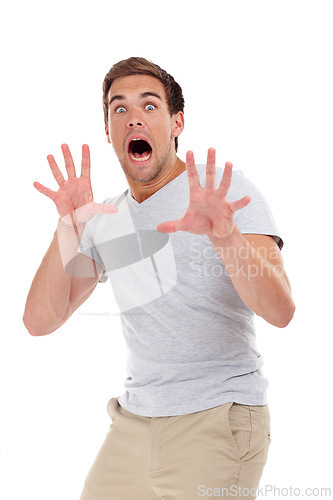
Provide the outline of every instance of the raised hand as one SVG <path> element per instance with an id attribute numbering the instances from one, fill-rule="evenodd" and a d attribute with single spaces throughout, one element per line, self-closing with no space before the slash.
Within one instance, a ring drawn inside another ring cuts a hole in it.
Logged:
<path id="1" fill-rule="evenodd" d="M 48 155 L 47 159 L 54 177 L 59 186 L 58 191 L 54 191 L 44 186 L 38 182 L 34 182 L 34 187 L 40 192 L 51 199 L 55 204 L 61 219 L 64 223 L 70 225 L 73 220 L 77 223 L 85 223 L 91 219 L 97 213 L 107 214 L 116 213 L 118 208 L 110 204 L 98 204 L 93 201 L 93 196 L 90 178 L 90 154 L 88 145 L 82 145 L 82 153 L 81 176 L 77 178 L 74 163 L 68 145 L 64 144 L 61 146 L 64 157 L 68 180 L 64 178 L 52 155 Z"/>
<path id="2" fill-rule="evenodd" d="M 251 200 L 250 196 L 246 196 L 239 200 L 230 203 L 226 198 L 231 183 L 232 173 L 232 163 L 226 162 L 222 179 L 217 189 L 215 187 L 215 181 L 216 169 L 215 164 L 216 152 L 214 148 L 210 148 L 207 155 L 206 178 L 206 187 L 201 186 L 192 151 L 189 151 L 186 156 L 186 165 L 189 183 L 189 205 L 183 217 L 179 219 L 165 222 L 157 226 L 157 231 L 169 233 L 179 231 L 185 231 L 197 234 L 204 234 L 218 238 L 226 238 L 231 234 L 234 228 L 234 219 L 233 215 L 236 211 L 245 207 Z"/>

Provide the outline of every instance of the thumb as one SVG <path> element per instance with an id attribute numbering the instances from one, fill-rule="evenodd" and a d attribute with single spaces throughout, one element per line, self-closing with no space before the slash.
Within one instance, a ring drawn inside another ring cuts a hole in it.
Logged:
<path id="1" fill-rule="evenodd" d="M 110 214 L 115 213 L 119 210 L 117 207 L 111 204 L 103 203 L 98 204 L 94 202 L 90 202 L 76 209 L 75 210 L 75 215 L 77 223 L 85 223 L 89 221 L 94 215 L 99 214 Z"/>
<path id="2" fill-rule="evenodd" d="M 107 203 L 94 203 L 94 213 L 97 214 L 110 214 L 117 213 L 119 208 L 114 205 Z"/>
<path id="3" fill-rule="evenodd" d="M 164 222 L 158 225 L 156 229 L 159 232 L 169 233 L 176 232 L 179 230 L 180 230 L 181 225 L 179 220 L 174 220 L 170 221 Z"/>
<path id="4" fill-rule="evenodd" d="M 236 212 L 236 211 L 246 207 L 250 202 L 251 201 L 251 197 L 250 196 L 246 196 L 241 199 L 230 203 L 230 207 L 233 213 Z"/>

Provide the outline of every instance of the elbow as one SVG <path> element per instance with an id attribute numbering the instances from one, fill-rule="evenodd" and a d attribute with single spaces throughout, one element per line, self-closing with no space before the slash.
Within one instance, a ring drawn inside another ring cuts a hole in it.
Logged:
<path id="1" fill-rule="evenodd" d="M 286 328 L 289 324 L 293 317 L 293 315 L 291 316 L 282 318 L 281 320 L 275 323 L 273 323 L 273 325 L 281 329 Z"/>
<path id="2" fill-rule="evenodd" d="M 27 303 L 24 311 L 22 320 L 25 327 L 30 335 L 35 337 L 44 336 L 52 333 L 59 328 L 68 320 L 71 315 L 73 311 L 71 307 L 70 303 L 68 303 L 63 315 L 60 317 L 52 311 L 47 314 L 42 309 L 42 311 L 37 307 Z"/>
<path id="3" fill-rule="evenodd" d="M 270 307 L 269 309 L 253 311 L 255 312 L 271 325 L 282 329 L 288 326 L 294 316 L 295 310 L 295 304 L 290 296 L 284 303 L 282 302 L 277 303 L 274 307 Z"/>
<path id="4" fill-rule="evenodd" d="M 32 323 L 28 313 L 27 311 L 27 307 L 26 306 L 22 319 L 23 323 L 29 334 L 33 336 L 36 336 L 35 329 Z"/>
<path id="5" fill-rule="evenodd" d="M 291 301 L 291 303 L 282 310 L 280 310 L 278 317 L 273 324 L 275 326 L 282 329 L 283 328 L 287 327 L 293 318 L 296 309 L 295 305 L 293 301 Z"/>
<path id="6" fill-rule="evenodd" d="M 30 335 L 35 337 L 40 336 L 46 335 L 47 334 L 52 332 L 50 332 L 42 329 L 28 320 L 28 318 L 24 315 L 22 319 L 25 327 Z"/>
<path id="7" fill-rule="evenodd" d="M 63 320 L 62 322 L 55 324 L 50 324 L 44 325 L 40 322 L 33 321 L 31 317 L 25 312 L 22 319 L 25 327 L 30 335 L 34 337 L 44 336 L 49 334 L 53 332 L 61 326 L 64 322 Z"/>
<path id="8" fill-rule="evenodd" d="M 31 336 L 38 336 L 37 330 L 35 328 L 32 324 L 30 324 L 26 316 L 27 315 L 23 315 L 23 319 L 22 317 L 23 323 L 28 332 Z"/>

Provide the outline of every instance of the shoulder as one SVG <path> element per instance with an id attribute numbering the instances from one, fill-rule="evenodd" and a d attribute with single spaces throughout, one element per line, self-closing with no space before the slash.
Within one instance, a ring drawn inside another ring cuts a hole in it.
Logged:
<path id="1" fill-rule="evenodd" d="M 239 170 L 233 170 L 231 184 L 228 193 L 228 198 L 231 202 L 234 199 L 238 199 L 244 196 L 249 195 L 253 197 L 261 196 L 261 194 L 256 186 L 245 176 L 243 171 Z M 218 186 L 223 176 L 224 168 L 216 168 L 216 186 Z"/>
<path id="2" fill-rule="evenodd" d="M 242 194 L 245 190 L 249 190 L 252 192 L 245 194 L 252 194 L 259 193 L 259 191 L 253 183 L 244 175 L 243 171 L 239 170 L 233 170 L 232 177 L 231 185 L 229 191 L 229 195 L 232 197 L 236 197 L 240 195 L 245 196 Z M 206 179 L 206 166 L 203 164 L 197 164 L 196 166 L 200 181 L 201 185 L 204 186 Z M 218 187 L 221 181 L 224 172 L 224 168 L 220 167 L 216 167 L 216 187 Z"/>
<path id="3" fill-rule="evenodd" d="M 103 201 L 102 203 L 112 204 L 116 206 L 118 206 L 125 198 L 128 191 L 128 188 L 127 190 L 120 194 L 114 197 L 108 198 L 104 200 Z"/>

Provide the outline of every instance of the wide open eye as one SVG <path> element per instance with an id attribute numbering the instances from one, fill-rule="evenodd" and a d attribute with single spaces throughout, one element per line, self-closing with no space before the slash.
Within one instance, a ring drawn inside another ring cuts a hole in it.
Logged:
<path id="1" fill-rule="evenodd" d="M 123 107 L 117 107 L 115 111 L 116 113 L 120 114 L 125 112 L 127 110 Z"/>
<path id="2" fill-rule="evenodd" d="M 152 104 L 147 104 L 145 107 L 145 109 L 149 111 L 154 111 L 152 110 L 156 109 L 156 106 Z"/>

